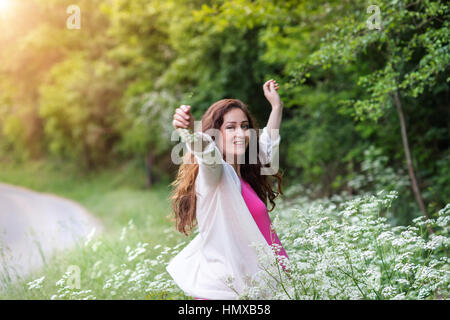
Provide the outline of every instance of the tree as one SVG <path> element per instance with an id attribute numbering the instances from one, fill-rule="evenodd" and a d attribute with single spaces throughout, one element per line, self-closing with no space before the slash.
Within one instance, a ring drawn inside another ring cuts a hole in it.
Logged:
<path id="1" fill-rule="evenodd" d="M 353 101 L 346 102 L 354 108 L 355 116 L 363 120 L 367 118 L 377 121 L 389 107 L 396 106 L 401 128 L 401 134 L 409 175 L 416 200 L 425 217 L 429 218 L 416 178 L 416 172 L 411 158 L 402 100 L 417 98 L 427 90 L 439 86 L 444 81 L 447 91 L 449 79 L 444 78 L 450 62 L 450 55 L 448 50 L 450 33 L 448 15 L 448 7 L 443 1 L 431 1 L 385 0 L 378 3 L 382 16 L 380 28 L 371 30 L 368 26 L 364 5 L 357 5 L 348 16 L 340 19 L 323 40 L 323 45 L 304 62 L 299 63 L 293 74 L 294 81 L 305 82 L 310 72 L 316 67 L 328 68 L 333 64 L 358 64 L 368 56 L 370 50 L 376 51 L 382 58 L 372 65 L 370 71 L 359 77 L 358 84 L 366 88 L 367 95 Z"/>

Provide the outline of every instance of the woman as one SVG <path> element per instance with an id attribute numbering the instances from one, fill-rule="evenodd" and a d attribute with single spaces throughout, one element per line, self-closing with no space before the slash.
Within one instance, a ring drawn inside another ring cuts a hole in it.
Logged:
<path id="1" fill-rule="evenodd" d="M 269 80 L 263 86 L 265 96 L 273 108 L 267 124 L 260 136 L 256 134 L 255 122 L 249 113 L 246 105 L 236 99 L 225 99 L 215 102 L 203 115 L 201 123 L 203 129 L 190 135 L 188 130 L 192 130 L 194 121 L 189 106 L 183 105 L 174 114 L 173 126 L 179 132 L 189 152 L 185 156 L 189 163 L 183 162 L 179 169 L 177 179 L 171 184 L 176 187 L 172 195 L 172 201 L 177 230 L 187 235 L 197 224 L 199 233 L 181 252 L 170 261 L 167 270 L 177 284 L 185 293 L 198 299 L 236 299 L 244 289 L 260 272 L 256 247 L 262 248 L 266 254 L 273 254 L 270 245 L 277 244 L 282 249 L 276 253 L 281 257 L 288 257 L 271 225 L 266 206 L 268 198 L 272 205 L 271 211 L 275 206 L 274 200 L 281 192 L 281 175 L 270 165 L 278 160 L 279 132 L 283 106 L 277 91 L 279 87 L 275 80 Z M 278 181 L 278 192 L 273 192 L 266 175 L 273 175 Z M 255 157 L 255 148 L 248 148 L 253 145 L 259 149 Z"/>

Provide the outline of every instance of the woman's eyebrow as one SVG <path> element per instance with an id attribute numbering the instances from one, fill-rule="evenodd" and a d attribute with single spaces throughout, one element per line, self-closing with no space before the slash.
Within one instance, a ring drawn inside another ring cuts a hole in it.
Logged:
<path id="1" fill-rule="evenodd" d="M 236 123 L 236 121 L 228 121 L 225 123 Z M 245 120 L 240 123 L 248 122 L 250 121 Z"/>

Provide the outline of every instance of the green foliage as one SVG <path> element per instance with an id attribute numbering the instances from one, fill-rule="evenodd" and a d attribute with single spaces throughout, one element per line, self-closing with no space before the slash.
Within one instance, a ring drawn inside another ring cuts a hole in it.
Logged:
<path id="1" fill-rule="evenodd" d="M 438 160 L 448 156 L 448 137 L 436 135 L 434 139 L 426 139 L 434 132 L 448 132 L 448 127 L 439 116 L 448 115 L 448 80 L 447 76 L 450 60 L 449 47 L 448 5 L 442 1 L 392 1 L 387 0 L 374 3 L 380 7 L 381 29 L 369 29 L 367 20 L 371 18 L 364 3 L 346 4 L 346 15 L 323 27 L 327 32 L 305 59 L 299 60 L 290 72 L 293 84 L 319 89 L 325 82 L 337 87 L 338 83 L 350 94 L 334 101 L 342 114 L 351 115 L 355 121 L 355 130 L 360 136 L 354 147 L 349 149 L 349 157 L 344 158 L 352 163 L 351 170 L 355 170 L 354 161 L 361 162 L 363 158 L 362 151 L 367 143 L 361 139 L 368 140 L 383 150 L 383 154 L 391 154 L 391 164 L 397 162 L 398 167 L 405 167 L 403 147 L 401 143 L 399 121 L 393 104 L 393 95 L 398 94 L 406 113 L 408 136 L 415 168 L 419 168 L 419 182 L 423 176 L 425 186 L 430 186 L 430 192 L 425 192 L 423 196 L 426 202 L 434 203 L 432 208 L 436 209 L 436 204 L 445 205 L 442 195 L 448 198 L 448 188 L 442 188 L 440 194 L 431 191 L 436 189 L 431 186 L 430 174 Z M 353 67 L 352 73 L 355 77 L 339 78 L 335 75 L 349 68 Z M 411 216 L 411 208 L 403 210 L 403 216 Z M 306 150 L 299 146 L 292 146 L 293 150 Z M 425 133 L 432 128 L 429 136 Z M 331 6 L 334 13 L 337 7 Z M 348 178 L 354 175 L 350 173 Z"/>
<path id="2" fill-rule="evenodd" d="M 360 75 L 357 84 L 366 88 L 369 95 L 360 98 L 352 104 L 359 118 L 363 120 L 367 118 L 377 120 L 384 114 L 383 110 L 390 106 L 390 96 L 393 92 L 400 91 L 407 97 L 417 98 L 426 89 L 440 84 L 440 77 L 450 65 L 449 43 L 450 33 L 448 17 L 448 5 L 442 2 L 426 1 L 417 2 L 384 0 L 378 2 L 382 17 L 382 24 L 380 30 L 371 29 L 366 26 L 368 16 L 363 14 L 364 10 L 351 10 L 348 16 L 337 21 L 333 30 L 323 38 L 321 47 L 310 55 L 306 61 L 300 62 L 292 74 L 295 80 L 304 83 L 311 69 L 320 66 L 327 70 L 332 65 L 361 64 L 371 56 L 371 51 L 375 52 L 380 55 L 381 59 L 372 62 L 372 72 Z"/>
<path id="3" fill-rule="evenodd" d="M 54 66 L 47 82 L 40 87 L 40 103 L 39 114 L 44 120 L 44 131 L 49 150 L 53 154 L 73 160 L 82 158 L 86 167 L 103 162 L 105 153 L 117 137 L 117 133 L 111 132 L 115 121 L 118 117 L 118 111 L 114 101 L 118 91 L 114 83 L 108 82 L 108 75 L 112 73 L 111 66 L 107 65 L 100 61 L 88 63 L 82 54 L 77 55 L 72 54 L 70 58 Z"/>

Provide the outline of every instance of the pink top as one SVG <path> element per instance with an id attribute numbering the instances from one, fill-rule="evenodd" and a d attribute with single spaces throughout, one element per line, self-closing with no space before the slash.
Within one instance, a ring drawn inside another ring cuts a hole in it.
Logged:
<path id="1" fill-rule="evenodd" d="M 276 233 L 271 227 L 271 222 L 269 214 L 267 209 L 265 205 L 252 188 L 246 181 L 239 177 L 241 182 L 241 192 L 245 202 L 255 221 L 259 229 L 263 235 L 269 245 L 275 243 L 281 246 L 281 249 L 278 253 L 278 255 L 282 255 L 289 259 L 289 258 Z"/>

